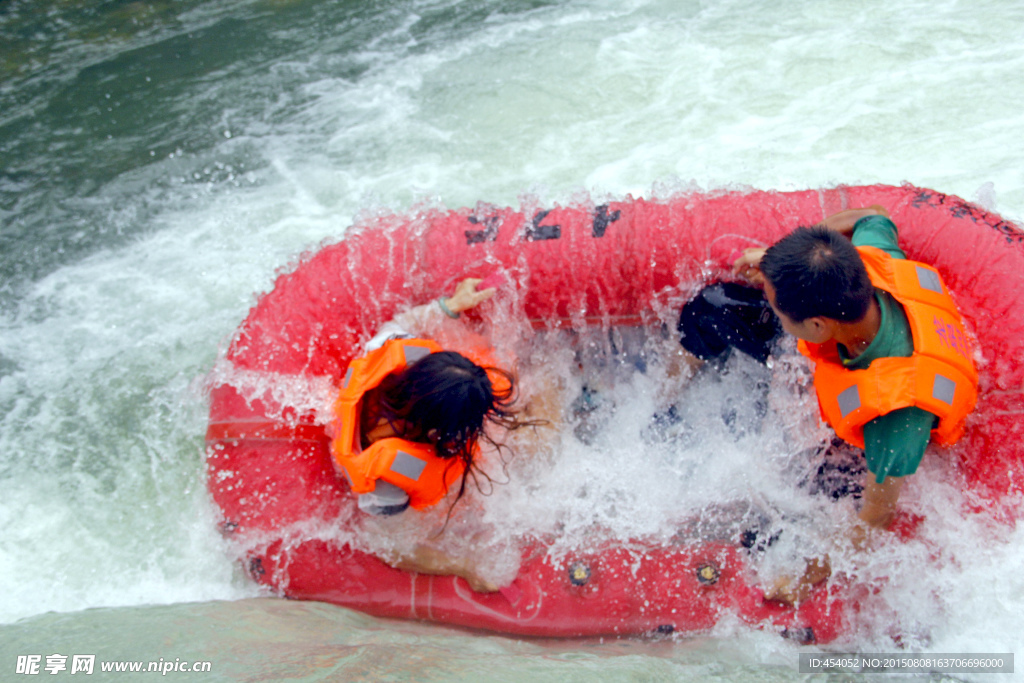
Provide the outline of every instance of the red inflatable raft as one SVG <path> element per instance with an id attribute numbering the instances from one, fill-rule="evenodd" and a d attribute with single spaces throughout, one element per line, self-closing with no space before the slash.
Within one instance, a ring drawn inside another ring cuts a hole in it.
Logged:
<path id="1" fill-rule="evenodd" d="M 843 632 L 856 601 L 848 587 L 823 588 L 796 609 L 765 601 L 745 570 L 746 550 L 737 542 L 698 542 L 647 549 L 598 548 L 575 558 L 552 559 L 539 541 L 525 552 L 520 572 L 510 590 L 493 594 L 474 593 L 462 579 L 405 573 L 349 546 L 313 536 L 302 530 L 337 521 L 347 488 L 333 467 L 323 427 L 307 414 L 249 395 L 233 377 L 338 381 L 358 347 L 403 306 L 428 300 L 469 273 L 501 270 L 518 289 L 524 312 L 537 327 L 659 323 L 654 311 L 666 311 L 702 282 L 725 276 L 738 248 L 774 242 L 798 224 L 811 224 L 842 208 L 881 204 L 891 212 L 908 256 L 937 266 L 977 339 L 980 397 L 963 441 L 939 455 L 953 460 L 978 507 L 992 506 L 1024 484 L 1024 316 L 1017 306 L 1024 287 L 1024 233 L 1006 221 L 960 199 L 917 187 L 869 186 L 783 193 L 758 191 L 684 195 L 665 201 L 626 200 L 588 207 L 515 210 L 490 206 L 373 218 L 350 230 L 343 240 L 306 256 L 294 271 L 280 276 L 272 292 L 263 295 L 234 336 L 213 392 L 206 443 L 210 491 L 223 516 L 223 532 L 234 539 L 251 577 L 288 597 L 327 601 L 379 616 L 426 620 L 535 637 L 706 631 L 727 615 L 807 641 L 827 642 Z"/>

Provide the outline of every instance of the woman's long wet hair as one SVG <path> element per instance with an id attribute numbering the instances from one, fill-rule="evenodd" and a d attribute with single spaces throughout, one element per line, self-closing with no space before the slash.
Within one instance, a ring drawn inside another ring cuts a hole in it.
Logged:
<path id="1" fill-rule="evenodd" d="M 458 493 L 451 507 L 464 495 L 469 475 L 479 485 L 478 475 L 492 481 L 488 475 L 478 468 L 475 459 L 478 443 L 485 443 L 501 451 L 508 447 L 493 440 L 484 427 L 489 424 L 510 430 L 539 425 L 543 421 L 521 420 L 512 406 L 517 394 L 515 377 L 503 369 L 481 367 L 458 352 L 442 351 L 427 355 L 406 368 L 385 378 L 377 388 L 375 420 L 385 419 L 397 436 L 412 441 L 433 444 L 440 459 L 459 459 L 465 466 Z M 498 380 L 496 387 L 492 377 Z"/>

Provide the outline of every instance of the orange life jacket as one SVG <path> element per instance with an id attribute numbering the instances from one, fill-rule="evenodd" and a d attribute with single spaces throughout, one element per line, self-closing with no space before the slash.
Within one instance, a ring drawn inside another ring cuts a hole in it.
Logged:
<path id="1" fill-rule="evenodd" d="M 814 362 L 814 382 L 822 416 L 840 438 L 859 447 L 864 448 L 863 425 L 875 418 L 901 408 L 916 406 L 937 416 L 938 424 L 932 431 L 932 439 L 943 446 L 955 443 L 963 434 L 965 418 L 975 406 L 978 378 L 974 364 L 972 342 L 964 330 L 960 314 L 936 270 L 920 262 L 893 258 L 878 248 L 857 247 L 873 285 L 891 294 L 904 307 L 910 326 L 914 350 L 911 357 L 890 357 L 874 359 L 866 369 L 850 370 L 842 365 L 835 340 L 816 345 L 800 340 L 799 350 Z"/>
<path id="2" fill-rule="evenodd" d="M 407 492 L 411 508 L 422 509 L 433 505 L 442 500 L 451 485 L 459 480 L 465 469 L 464 463 L 458 458 L 440 458 L 432 445 L 393 437 L 377 440 L 363 451 L 360 446 L 359 418 L 361 401 L 365 393 L 379 385 L 385 377 L 442 348 L 433 341 L 420 339 L 397 339 L 386 341 L 382 347 L 352 361 L 344 378 L 339 396 L 334 405 L 335 420 L 331 450 L 337 464 L 346 475 L 355 493 L 367 493 L 375 490 L 377 480 L 387 481 Z"/>

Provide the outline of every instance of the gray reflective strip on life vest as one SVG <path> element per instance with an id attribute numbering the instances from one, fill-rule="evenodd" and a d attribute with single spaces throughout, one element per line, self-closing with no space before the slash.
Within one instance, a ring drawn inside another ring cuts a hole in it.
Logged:
<path id="1" fill-rule="evenodd" d="M 916 266 L 917 274 L 920 286 L 925 289 L 941 294 L 943 293 L 942 285 L 938 274 L 933 270 L 920 266 Z"/>
<path id="2" fill-rule="evenodd" d="M 427 463 L 423 460 L 403 451 L 398 450 L 390 467 L 390 471 L 406 477 L 414 481 L 417 481 L 425 468 Z"/>
<path id="3" fill-rule="evenodd" d="M 851 412 L 861 406 L 861 402 L 857 385 L 852 385 L 840 393 L 837 398 L 842 418 L 845 418 Z"/>
<path id="4" fill-rule="evenodd" d="M 955 394 L 956 384 L 954 381 L 941 375 L 936 374 L 933 386 L 932 397 L 942 401 L 952 406 Z"/>
<path id="5" fill-rule="evenodd" d="M 403 349 L 405 357 L 405 364 L 408 366 L 423 358 L 431 353 L 430 349 L 421 346 L 403 345 Z"/>
<path id="6" fill-rule="evenodd" d="M 342 387 L 343 389 L 347 389 L 352 378 L 353 374 L 353 370 L 350 366 L 347 371 L 343 380 Z"/>

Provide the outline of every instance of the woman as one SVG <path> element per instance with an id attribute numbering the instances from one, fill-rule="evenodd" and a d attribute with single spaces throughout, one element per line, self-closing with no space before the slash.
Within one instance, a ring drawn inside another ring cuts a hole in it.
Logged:
<path id="1" fill-rule="evenodd" d="M 465 493 L 467 477 L 488 476 L 479 469 L 480 441 L 500 450 L 504 447 L 487 434 L 486 425 L 512 430 L 540 422 L 519 420 L 511 405 L 516 394 L 513 376 L 504 370 L 483 366 L 454 351 L 446 351 L 433 341 L 415 338 L 410 330 L 424 330 L 444 317 L 455 318 L 494 295 L 494 287 L 478 291 L 479 279 L 469 278 L 458 284 L 454 294 L 411 310 L 388 323 L 366 345 L 365 354 L 351 362 L 335 406 L 334 437 L 331 447 L 336 463 L 347 478 L 363 512 L 380 516 L 396 515 L 410 508 L 423 511 L 440 503 L 453 489 L 456 493 L 447 515 Z M 495 591 L 498 587 L 478 574 L 474 561 L 419 542 L 412 549 L 385 551 L 383 559 L 396 568 L 419 573 L 462 576 L 477 591 Z"/>

